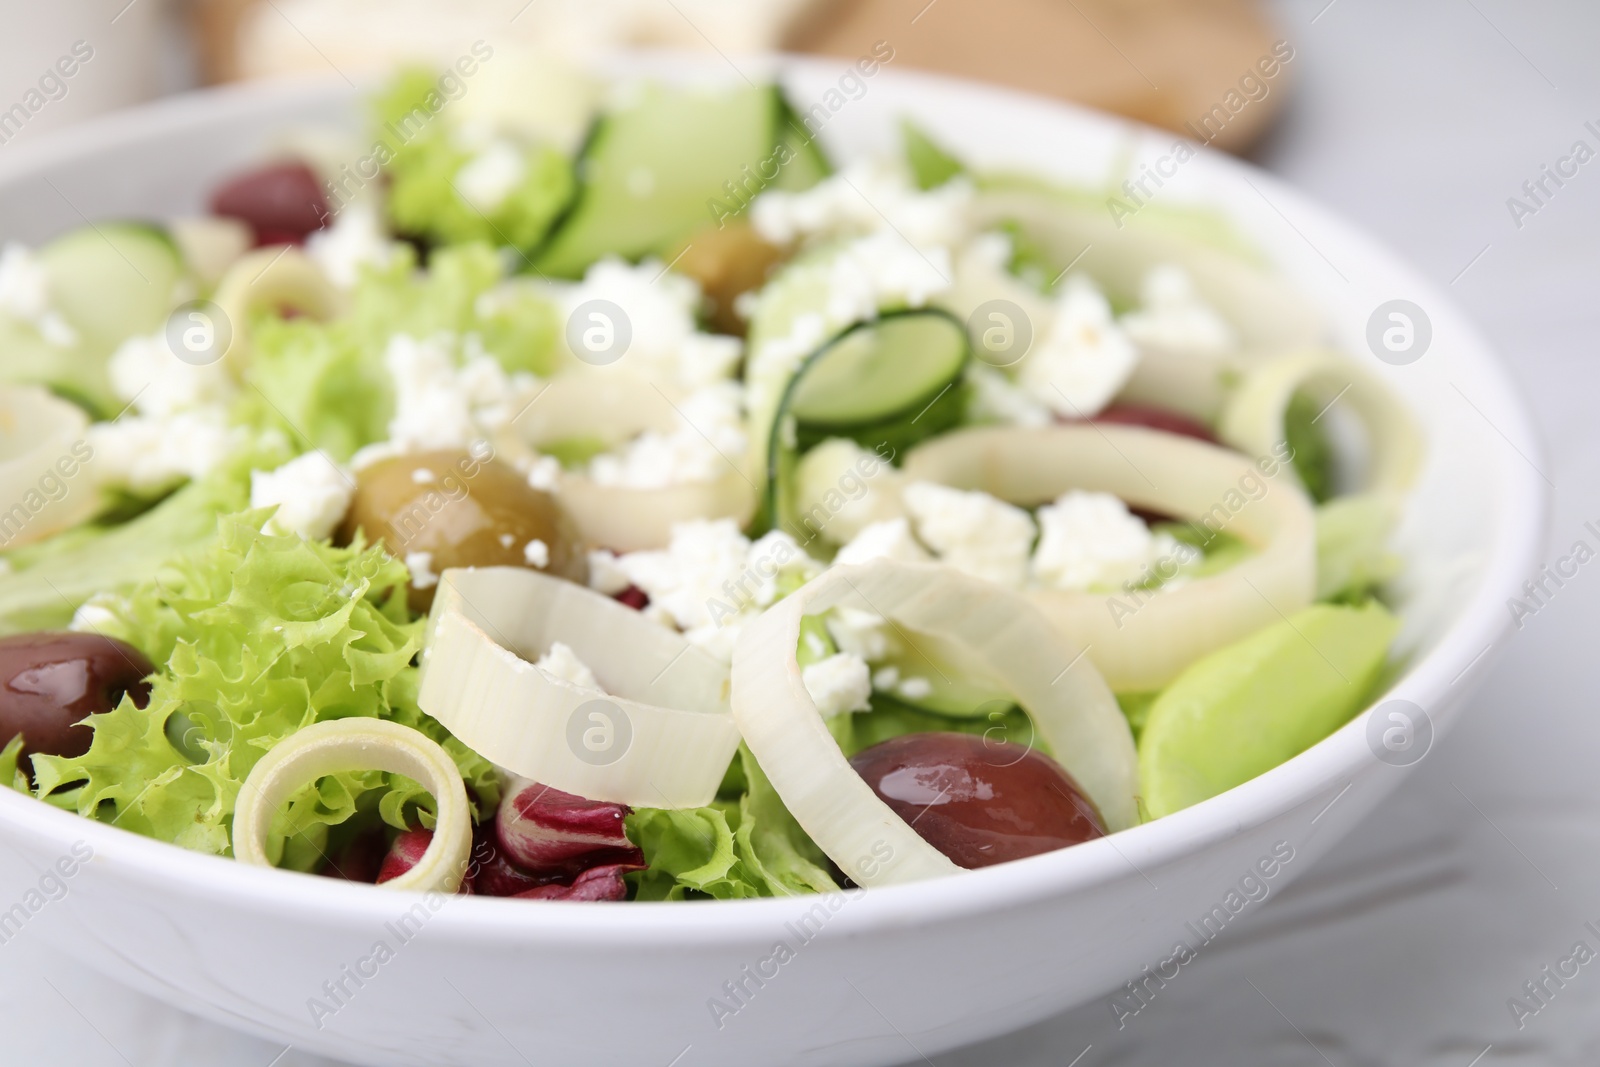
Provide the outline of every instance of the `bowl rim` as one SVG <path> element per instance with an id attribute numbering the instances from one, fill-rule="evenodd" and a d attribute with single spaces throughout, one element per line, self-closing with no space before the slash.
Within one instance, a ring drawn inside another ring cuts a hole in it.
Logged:
<path id="1" fill-rule="evenodd" d="M 1367 752 L 1364 712 L 1316 745 L 1258 777 L 1193 807 L 1076 847 L 944 878 L 841 893 L 850 905 L 828 920 L 829 936 L 932 924 L 1093 889 L 1205 849 L 1274 819 L 1365 773 L 1397 773 Z M 1204 153 L 1195 163 L 1229 184 L 1251 183 L 1315 233 L 1331 233 L 1403 278 L 1418 301 L 1452 323 L 1462 342 L 1460 356 L 1494 387 L 1495 426 L 1526 458 L 1501 449 L 1493 479 L 1498 491 L 1480 585 L 1426 655 L 1421 656 L 1376 700 L 1409 699 L 1425 707 L 1459 703 L 1458 682 L 1481 671 L 1512 630 L 1504 605 L 1542 552 L 1548 495 L 1538 470 L 1543 450 L 1514 380 L 1470 321 L 1439 288 L 1417 274 L 1404 259 L 1271 174 L 1221 153 Z M 339 927 L 365 922 L 379 924 L 427 899 L 427 894 L 389 891 L 291 872 L 246 867 L 229 858 L 199 853 L 76 815 L 9 789 L 0 789 L 0 825 L 49 849 L 86 842 L 95 852 L 88 864 L 134 884 L 192 897 L 223 896 L 237 909 Z M 430 921 L 431 936 L 478 944 L 515 942 L 621 948 L 749 943 L 811 912 L 825 897 L 807 896 L 684 903 L 638 902 L 615 908 L 568 902 L 528 902 L 453 895 Z M 271 113 L 359 94 L 345 79 L 318 76 L 280 79 L 203 89 L 90 120 L 14 147 L 0 163 L 0 187 L 49 167 L 230 115 Z M 900 69 L 878 72 L 906 88 L 935 96 L 956 94 L 999 108 L 1015 107 L 1138 137 L 1171 140 L 1174 134 L 1073 104 L 958 78 Z M 837 75 L 838 59 L 782 55 L 762 58 L 780 82 L 790 73 Z M 691 63 L 696 74 L 721 61 L 697 55 L 640 51 L 623 59 L 653 73 Z"/>

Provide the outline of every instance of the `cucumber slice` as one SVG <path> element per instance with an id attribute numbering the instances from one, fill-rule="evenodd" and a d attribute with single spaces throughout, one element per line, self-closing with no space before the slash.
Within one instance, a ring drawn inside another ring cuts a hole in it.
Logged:
<path id="1" fill-rule="evenodd" d="M 794 380 L 787 410 L 802 424 L 833 429 L 889 420 L 904 412 L 920 410 L 960 377 L 970 351 L 965 326 L 943 310 L 919 310 L 889 313 L 846 330 L 805 364 Z"/>
<path id="2" fill-rule="evenodd" d="M 549 275 L 577 278 L 592 263 L 609 254 L 632 259 L 664 252 L 682 237 L 719 217 L 712 208 L 717 202 L 737 213 L 757 189 L 760 166 L 772 167 L 780 100 L 772 86 L 717 90 L 651 86 L 642 90 L 638 100 L 599 119 L 578 163 L 583 185 L 571 210 L 536 257 L 536 268 Z M 747 185 L 739 200 L 729 195 Z"/>
<path id="3" fill-rule="evenodd" d="M 172 239 L 158 227 L 134 222 L 85 227 L 71 232 L 41 249 L 37 257 L 47 273 L 52 305 L 78 335 L 75 343 L 64 348 L 45 341 L 31 326 L 0 320 L 0 384 L 42 384 L 102 417 L 111 417 L 122 405 L 111 388 L 106 367 L 110 356 L 127 337 L 156 332 L 174 305 L 185 268 Z"/>
<path id="4" fill-rule="evenodd" d="M 653 254 L 663 255 L 702 227 L 742 213 L 752 198 L 764 189 L 803 190 L 833 173 L 829 159 L 778 88 L 767 86 L 714 91 L 656 86 L 645 90 L 639 100 L 598 120 L 581 151 L 579 165 L 583 184 L 572 206 L 534 260 L 538 270 L 552 276 L 577 277 L 594 261 L 609 254 L 634 259 Z"/>
<path id="5" fill-rule="evenodd" d="M 786 98 L 780 93 L 776 142 L 779 147 L 779 159 L 787 159 L 770 188 L 796 192 L 809 188 L 832 174 L 833 168 L 817 138 L 809 131 L 798 114 Z"/>
<path id="6" fill-rule="evenodd" d="M 766 518 L 781 529 L 792 516 L 791 481 L 800 454 L 827 437 L 848 437 L 870 449 L 887 440 L 896 453 L 959 422 L 965 400 L 961 382 L 971 352 L 967 331 L 961 322 L 941 309 L 912 309 L 883 313 L 879 318 L 849 326 L 801 362 L 785 386 L 770 427 L 766 452 L 767 483 Z"/>
<path id="7" fill-rule="evenodd" d="M 919 126 L 909 119 L 901 119 L 901 130 L 905 157 L 918 188 L 925 191 L 939 187 L 958 175 L 966 173 L 965 165 L 935 141 Z"/>
<path id="8" fill-rule="evenodd" d="M 143 223 L 96 224 L 73 231 L 42 248 L 38 256 L 48 273 L 54 308 L 82 335 L 89 346 L 109 352 L 127 338 L 156 331 L 174 307 L 178 283 L 184 274 L 183 258 L 176 244 L 163 228 Z"/>

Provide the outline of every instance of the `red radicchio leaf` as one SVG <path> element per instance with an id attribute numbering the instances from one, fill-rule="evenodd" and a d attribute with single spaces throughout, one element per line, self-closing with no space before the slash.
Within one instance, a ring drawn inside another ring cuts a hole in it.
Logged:
<path id="1" fill-rule="evenodd" d="M 379 885 L 400 876 L 416 866 L 433 840 L 433 832 L 425 828 L 401 832 L 394 840 L 384 858 L 376 880 Z"/>
<path id="2" fill-rule="evenodd" d="M 629 871 L 644 869 L 642 864 L 610 864 L 590 868 L 577 875 L 570 885 L 550 884 L 515 894 L 516 898 L 527 899 L 573 901 L 621 901 L 627 898 L 627 887 L 622 875 Z"/>
<path id="3" fill-rule="evenodd" d="M 643 590 L 636 586 L 631 585 L 615 595 L 614 599 L 635 610 L 641 611 L 650 603 L 650 598 Z"/>
<path id="4" fill-rule="evenodd" d="M 628 840 L 624 830 L 624 819 L 632 810 L 625 805 L 592 801 L 536 783 L 528 782 L 505 795 L 498 810 L 496 824 L 498 843 L 511 861 L 529 873 L 568 876 L 596 865 L 643 863 L 642 852 Z"/>

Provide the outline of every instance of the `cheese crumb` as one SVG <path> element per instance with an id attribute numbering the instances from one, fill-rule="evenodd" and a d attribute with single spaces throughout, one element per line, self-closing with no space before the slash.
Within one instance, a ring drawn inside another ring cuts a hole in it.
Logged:
<path id="1" fill-rule="evenodd" d="M 590 588 L 607 596 L 614 596 L 624 591 L 633 583 L 619 565 L 619 557 L 608 549 L 595 549 L 588 552 L 589 578 Z"/>
<path id="2" fill-rule="evenodd" d="M 919 539 L 936 552 L 943 562 L 967 574 L 1011 588 L 1019 588 L 1024 584 L 1036 525 L 1026 511 L 980 491 L 963 491 L 927 482 L 913 482 L 903 492 L 903 501 L 914 519 Z"/>
<path id="3" fill-rule="evenodd" d="M 692 278 L 672 272 L 667 266 L 652 258 L 634 266 L 612 256 L 592 264 L 582 282 L 565 291 L 565 315 L 572 316 L 586 303 L 598 300 L 615 304 L 626 315 L 629 340 L 621 361 L 643 376 L 692 390 L 727 378 L 735 371 L 744 347 L 738 338 L 698 333 L 694 321 L 702 296 L 700 287 Z"/>
<path id="4" fill-rule="evenodd" d="M 803 685 L 825 719 L 849 712 L 869 710 L 872 687 L 868 665 L 858 656 L 841 652 L 804 668 L 802 672 Z"/>
<path id="5" fill-rule="evenodd" d="M 553 643 L 548 651 L 535 663 L 535 667 L 550 677 L 583 688 L 601 690 L 601 686 L 591 668 L 581 660 L 571 647 L 559 641 Z"/>
<path id="6" fill-rule="evenodd" d="M 251 471 L 251 508 L 262 508 L 276 506 L 277 510 L 264 525 L 265 532 L 276 534 L 295 534 L 309 541 L 320 541 L 331 537 L 347 512 L 354 494 L 354 484 L 349 474 L 325 453 L 319 450 L 305 453 L 272 471 Z"/>
<path id="7" fill-rule="evenodd" d="M 838 552 L 834 561 L 836 565 L 856 565 L 880 558 L 903 562 L 925 562 L 931 559 L 929 553 L 912 536 L 908 520 L 903 517 L 869 524 Z"/>
<path id="8" fill-rule="evenodd" d="M 589 477 L 598 485 L 643 489 L 661 488 L 684 483 L 714 481 L 734 470 L 733 457 L 743 457 L 749 445 L 741 413 L 742 389 L 736 382 L 720 382 L 697 390 L 675 406 L 681 424 L 672 432 L 645 431 L 618 451 L 594 456 L 589 465 Z"/>
<path id="9" fill-rule="evenodd" d="M 432 571 L 433 555 L 428 552 L 411 552 L 406 555 L 404 561 L 411 575 L 411 584 L 414 589 L 421 590 L 431 588 L 437 584 L 438 576 Z"/>
<path id="10" fill-rule="evenodd" d="M 355 286 L 365 266 L 385 267 L 393 261 L 399 243 L 388 240 L 374 205 L 359 201 L 347 205 L 339 213 L 330 227 L 313 232 L 306 241 L 306 252 L 335 286 L 346 290 Z"/>
<path id="11" fill-rule="evenodd" d="M 546 492 L 554 492 L 558 490 L 563 472 L 559 461 L 550 456 L 540 455 L 530 465 L 527 474 L 527 481 L 531 488 Z"/>
<path id="12" fill-rule="evenodd" d="M 924 699 L 932 695 L 933 687 L 929 679 L 922 677 L 910 677 L 903 679 L 897 688 L 899 695 L 909 700 L 917 700 Z"/>
<path id="13" fill-rule="evenodd" d="M 1238 346 L 1239 340 L 1231 325 L 1198 295 L 1191 276 L 1182 268 L 1171 263 L 1153 268 L 1145 277 L 1141 286 L 1142 307 L 1122 317 L 1119 325 L 1140 348 L 1206 356 L 1224 355 Z"/>
<path id="14" fill-rule="evenodd" d="M 547 567 L 550 559 L 548 546 L 544 541 L 536 538 L 528 542 L 524 547 L 524 558 L 529 565 L 542 569 Z"/>
<path id="15" fill-rule="evenodd" d="M 1125 581 L 1140 584 L 1153 577 L 1173 577 L 1179 565 L 1190 561 L 1198 552 L 1165 533 L 1153 533 L 1143 520 L 1131 513 L 1124 502 L 1112 494 L 1074 490 L 1038 510 L 1041 537 L 1031 567 L 1034 580 L 1044 587 L 1067 590 L 1120 587 Z M 1159 574 L 1159 563 L 1169 561 L 1173 574 Z"/>
<path id="16" fill-rule="evenodd" d="M 1138 363 L 1138 349 L 1114 321 L 1109 303 L 1102 292 L 1084 276 L 1069 277 L 1055 305 L 1054 319 L 1019 367 L 1019 380 L 1043 403 L 1068 418 L 1084 419 L 1099 413 L 1125 385 Z"/>
<path id="17" fill-rule="evenodd" d="M 515 143 L 505 139 L 496 139 L 460 168 L 455 176 L 454 183 L 461 196 L 468 204 L 484 214 L 492 213 L 500 208 L 526 176 L 526 161 L 524 153 Z"/>

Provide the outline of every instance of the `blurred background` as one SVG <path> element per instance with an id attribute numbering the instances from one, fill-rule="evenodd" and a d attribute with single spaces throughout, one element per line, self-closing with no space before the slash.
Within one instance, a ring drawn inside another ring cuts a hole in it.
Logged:
<path id="1" fill-rule="evenodd" d="M 737 53 L 776 47 L 853 56 L 893 26 L 898 65 L 945 71 L 1061 96 L 1179 130 L 1210 108 L 1275 40 L 1288 41 L 1296 56 L 1269 95 L 1245 108 L 1218 143 L 1279 173 L 1393 247 L 1469 311 L 1512 367 L 1547 439 L 1539 464 L 1554 487 L 1549 543 L 1567 547 L 1600 515 L 1600 362 L 1600 163 L 1583 169 L 1531 216 L 1509 210 L 1528 182 L 1600 127 L 1600 7 L 1591 0 L 755 0 L 51 0 L 0 0 L 0 108 L 22 100 L 28 121 L 0 127 L 0 158 L 57 127 L 164 93 L 231 79 L 302 70 L 355 77 L 396 57 L 452 56 L 486 24 L 564 49 L 637 43 Z M 1600 1063 L 1600 976 L 1589 966 L 1530 1018 L 1517 1019 L 1507 1004 L 1600 920 L 1600 723 L 1593 710 L 1600 683 L 1600 578 L 1586 573 L 1515 636 L 1458 728 L 1415 770 L 1385 807 L 1124 1030 L 1101 1002 L 981 1047 L 936 1057 L 937 1067 L 1097 1067 L 1114 1064 L 1496 1067 L 1501 1064 L 1584 1065 Z M 32 930 L 0 947 L 0 1022 L 8 1036 L 0 1062 L 98 1067 L 324 1067 L 323 1061 L 202 1023 L 53 956 Z M 94 51 L 58 91 L 40 78 L 81 41 Z"/>
<path id="2" fill-rule="evenodd" d="M 573 52 L 631 46 L 708 50 L 732 55 L 777 50 L 859 57 L 877 40 L 894 39 L 898 64 L 997 82 L 1085 103 L 1175 130 L 1216 103 L 1276 40 L 1273 15 L 1255 0 L 803 0 L 55 0 L 49 4 L 12 3 L 0 52 L 0 100 L 22 100 L 50 65 L 80 40 L 95 51 L 58 100 L 36 111 L 21 135 L 30 137 L 92 114 L 200 85 L 296 73 L 337 73 L 355 79 L 405 60 L 450 62 L 474 38 Z M 1269 97 L 1231 123 L 1215 143 L 1232 151 L 1250 146 L 1279 110 Z"/>

